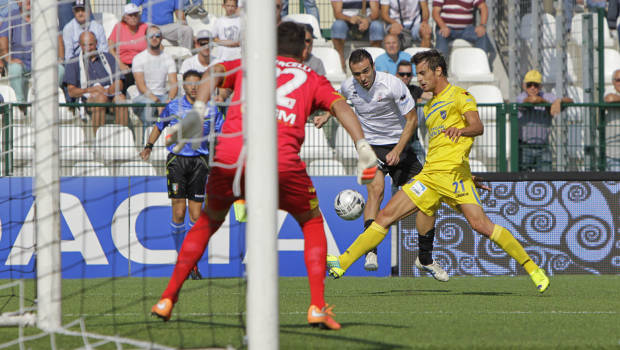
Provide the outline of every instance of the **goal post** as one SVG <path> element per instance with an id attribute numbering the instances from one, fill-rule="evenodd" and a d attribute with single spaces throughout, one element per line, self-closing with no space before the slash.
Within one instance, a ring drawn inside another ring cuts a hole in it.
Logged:
<path id="1" fill-rule="evenodd" d="M 34 94 L 33 109 L 33 117 L 35 134 L 33 191 L 35 198 L 36 268 L 37 278 L 37 325 L 40 329 L 50 331 L 59 329 L 61 325 L 61 262 L 60 239 L 60 191 L 59 158 L 58 101 L 57 83 L 58 79 L 58 55 L 57 0 L 38 0 L 31 2 L 33 54 L 32 69 Z"/>
<path id="2" fill-rule="evenodd" d="M 247 151 L 246 174 L 246 195 L 248 211 L 248 223 L 246 227 L 248 284 L 247 291 L 247 332 L 249 349 L 279 349 L 278 282 L 277 217 L 277 140 L 275 111 L 276 103 L 275 61 L 276 57 L 275 0 L 265 1 L 247 1 L 245 16 L 246 22 L 244 60 L 244 95 L 246 103 L 244 118 Z"/>

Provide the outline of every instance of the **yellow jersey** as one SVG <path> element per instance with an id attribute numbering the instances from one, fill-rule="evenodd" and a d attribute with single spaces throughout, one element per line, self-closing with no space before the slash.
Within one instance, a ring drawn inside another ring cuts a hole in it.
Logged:
<path id="1" fill-rule="evenodd" d="M 473 137 L 461 136 L 456 143 L 446 136 L 443 131 L 450 127 L 463 128 L 468 126 L 463 113 L 470 111 L 477 111 L 477 105 L 474 97 L 464 89 L 454 85 L 449 84 L 442 92 L 432 98 L 424 107 L 425 122 L 429 135 L 429 145 L 425 164 L 422 172 L 449 172 L 461 170 L 466 170 L 469 174 L 469 161 L 468 157 L 473 143 Z"/>

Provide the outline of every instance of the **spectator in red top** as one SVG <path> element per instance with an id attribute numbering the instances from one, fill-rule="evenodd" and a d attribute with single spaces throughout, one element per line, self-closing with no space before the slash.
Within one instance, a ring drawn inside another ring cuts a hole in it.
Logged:
<path id="1" fill-rule="evenodd" d="M 315 189 L 306 171 L 304 162 L 300 159 L 299 152 L 305 136 L 305 126 L 309 115 L 317 108 L 331 110 L 356 142 L 360 161 L 358 165 L 358 181 L 372 181 L 376 172 L 376 156 L 365 139 L 358 119 L 343 97 L 334 90 L 328 80 L 313 71 L 301 63 L 306 47 L 304 42 L 305 30 L 303 26 L 292 22 L 285 22 L 278 26 L 278 54 L 276 64 L 278 88 L 284 87 L 289 93 L 280 97 L 277 111 L 279 208 L 289 212 L 301 226 L 304 236 L 304 255 L 310 287 L 311 303 L 307 316 L 309 324 L 336 330 L 341 326 L 332 319 L 330 309 L 324 301 L 324 286 L 327 246 L 321 213 L 319 209 Z M 183 137 L 200 136 L 202 121 L 207 101 L 216 86 L 234 89 L 233 99 L 222 128 L 222 135 L 217 139 L 214 164 L 207 183 L 207 202 L 199 218 L 184 240 L 172 277 L 160 300 L 152 309 L 153 314 L 165 320 L 170 318 L 173 306 L 178 298 L 178 294 L 191 269 L 203 254 L 210 238 L 222 224 L 233 201 L 237 199 L 233 193 L 233 183 L 238 162 L 243 141 L 242 109 L 240 103 L 243 71 L 239 68 L 241 60 L 221 62 L 205 73 L 211 76 L 202 80 L 199 93 L 193 109 L 170 135 L 168 142 L 176 142 L 176 133 L 180 128 Z M 241 196 L 245 192 L 242 185 Z M 224 167 L 217 164 L 232 165 Z M 231 137 L 235 133 L 240 135 Z"/>
<path id="2" fill-rule="evenodd" d="M 456 39 L 462 39 L 472 43 L 475 47 L 483 49 L 487 54 L 491 69 L 496 53 L 486 33 L 486 28 L 488 17 L 488 10 L 485 0 L 434 0 L 432 14 L 433 18 L 436 23 L 436 41 L 435 45 L 436 49 L 442 53 L 444 57 L 449 58 L 449 45 Z M 476 8 L 480 10 L 480 21 L 478 25 L 474 24 L 474 12 Z"/>
<path id="3" fill-rule="evenodd" d="M 140 9 L 134 3 L 128 3 L 124 8 L 122 20 L 115 25 L 108 39 L 109 52 L 114 56 L 119 63 L 119 68 L 125 77 L 124 82 L 124 94 L 128 86 L 136 84 L 131 70 L 133 57 L 147 48 L 146 35 L 148 24 L 141 22 Z"/>

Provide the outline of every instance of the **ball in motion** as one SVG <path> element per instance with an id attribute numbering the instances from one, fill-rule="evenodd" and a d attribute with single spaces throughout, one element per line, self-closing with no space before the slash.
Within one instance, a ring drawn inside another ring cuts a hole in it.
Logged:
<path id="1" fill-rule="evenodd" d="M 365 200 L 363 196 L 358 192 L 351 189 L 347 189 L 340 192 L 336 197 L 334 203 L 334 207 L 336 212 L 338 216 L 345 220 L 354 220 L 361 216 L 363 212 L 365 205 Z"/>

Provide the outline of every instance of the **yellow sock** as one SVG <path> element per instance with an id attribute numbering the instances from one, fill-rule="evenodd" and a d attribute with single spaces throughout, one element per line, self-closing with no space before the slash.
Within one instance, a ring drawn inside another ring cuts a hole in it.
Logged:
<path id="1" fill-rule="evenodd" d="M 530 274 L 539 267 L 534 263 L 518 241 L 513 236 L 508 230 L 498 225 L 495 225 L 491 238 L 492 241 L 494 242 L 518 262 Z"/>
<path id="2" fill-rule="evenodd" d="M 384 239 L 388 231 L 388 229 L 381 226 L 374 221 L 351 245 L 343 254 L 339 256 L 340 267 L 347 270 L 356 260 L 376 246 Z"/>

